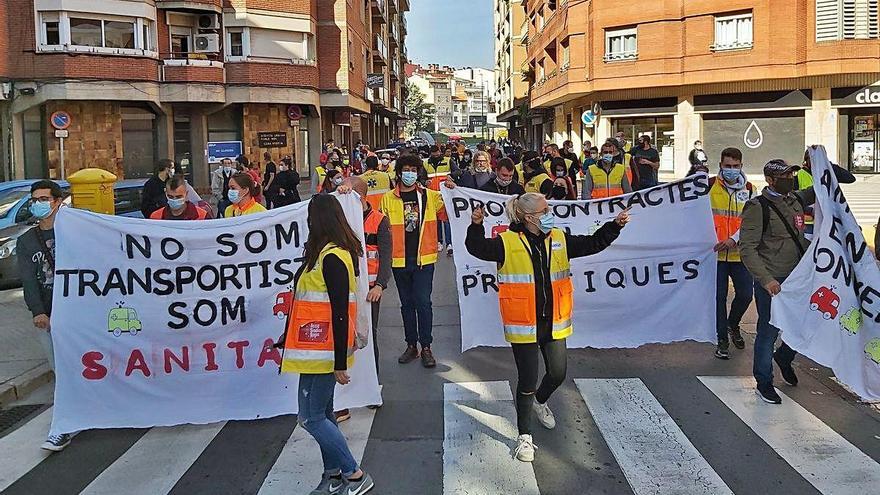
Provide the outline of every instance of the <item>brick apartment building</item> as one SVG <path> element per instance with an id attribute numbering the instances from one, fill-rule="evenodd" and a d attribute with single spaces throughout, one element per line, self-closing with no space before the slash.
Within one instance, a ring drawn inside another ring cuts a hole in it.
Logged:
<path id="1" fill-rule="evenodd" d="M 525 14 L 524 0 L 494 0 L 495 52 L 496 99 L 498 108 L 498 121 L 508 123 L 510 139 L 523 140 L 526 135 L 526 117 L 528 113 L 528 86 L 523 77 L 523 70 L 526 65 L 526 51 L 525 42 L 528 31 L 528 19 Z"/>
<path id="2" fill-rule="evenodd" d="M 265 150 L 276 160 L 285 155 L 293 156 L 301 173 L 308 176 L 320 153 L 321 143 L 332 137 L 349 146 L 359 139 L 380 145 L 397 136 L 398 120 L 402 113 L 401 74 L 408 0 L 104 0 L 91 2 L 71 0 L 0 0 L 0 160 L 5 178 L 60 177 L 60 144 L 49 118 L 59 110 L 71 116 L 64 156 L 66 174 L 85 167 L 101 167 L 127 179 L 150 175 L 155 160 L 172 157 L 198 188 L 207 188 L 213 163 L 209 163 L 208 143 L 240 141 L 243 155 L 260 162 Z M 375 88 L 367 88 L 369 74 Z"/>
<path id="3" fill-rule="evenodd" d="M 688 168 L 687 156 L 695 140 L 702 139 L 713 163 L 725 146 L 743 148 L 748 172 L 758 174 L 764 161 L 778 156 L 798 163 L 807 144 L 820 143 L 827 147 L 830 157 L 857 173 L 880 173 L 880 23 L 877 0 L 683 0 L 656 2 L 622 2 L 607 0 L 523 0 L 528 21 L 527 54 L 530 105 L 528 135 L 530 142 L 573 140 L 578 147 L 586 138 L 596 144 L 622 130 L 631 143 L 640 134 L 650 134 L 661 152 L 662 170 L 682 175 Z M 598 120 L 591 126 L 581 122 L 584 111 L 598 109 Z"/>

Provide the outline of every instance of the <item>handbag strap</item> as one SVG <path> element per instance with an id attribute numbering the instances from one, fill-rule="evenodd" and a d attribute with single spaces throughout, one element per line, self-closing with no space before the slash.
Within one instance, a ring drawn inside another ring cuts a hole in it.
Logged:
<path id="1" fill-rule="evenodd" d="M 801 257 L 805 254 L 806 250 L 801 243 L 799 237 L 792 226 L 775 204 L 768 200 L 764 197 L 760 195 L 759 199 L 764 206 L 773 210 L 780 219 L 797 247 Z"/>

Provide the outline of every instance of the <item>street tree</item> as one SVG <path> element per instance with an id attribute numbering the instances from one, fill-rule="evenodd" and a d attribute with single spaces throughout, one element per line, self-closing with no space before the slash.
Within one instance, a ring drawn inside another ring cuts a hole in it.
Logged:
<path id="1" fill-rule="evenodd" d="M 426 102 L 424 94 L 412 83 L 407 84 L 408 95 L 406 99 L 407 130 L 410 135 L 423 131 L 429 132 L 434 132 L 435 122 L 435 109 L 433 105 Z"/>

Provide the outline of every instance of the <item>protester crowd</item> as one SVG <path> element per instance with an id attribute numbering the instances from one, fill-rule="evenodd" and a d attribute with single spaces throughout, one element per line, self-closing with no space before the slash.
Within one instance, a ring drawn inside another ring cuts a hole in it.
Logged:
<path id="1" fill-rule="evenodd" d="M 315 196 L 309 205 L 310 234 L 305 246 L 305 260 L 296 277 L 292 322 L 321 320 L 331 331 L 321 350 L 304 346 L 290 333 L 282 344 L 297 357 L 282 368 L 302 375 L 299 396 L 300 424 L 319 441 L 326 468 L 315 494 L 338 493 L 346 485 L 352 495 L 370 491 L 373 481 L 356 463 L 336 425 L 350 415 L 333 409 L 333 387 L 348 382 L 353 359 L 355 315 L 350 308 L 359 258 L 366 254 L 377 369 L 377 336 L 379 303 L 393 276 L 400 299 L 405 348 L 397 361 L 403 365 L 419 359 L 423 367 L 434 368 L 432 299 L 434 268 L 442 251 L 452 257 L 451 231 L 439 187 L 463 187 L 511 196 L 506 206 L 511 229 L 495 238 L 486 238 L 481 209 L 475 210 L 464 246 L 475 257 L 497 263 L 500 307 L 505 336 L 511 344 L 519 376 L 516 403 L 519 432 L 516 456 L 527 463 L 535 457 L 530 428 L 533 413 L 547 429 L 556 424 L 546 400 L 566 376 L 565 338 L 572 333 L 569 259 L 594 254 L 610 246 L 630 219 L 626 211 L 590 236 L 573 236 L 555 227 L 547 200 L 603 199 L 657 186 L 660 157 L 649 135 L 640 136 L 633 146 L 620 134 L 596 146 L 587 141 L 578 155 L 570 142 L 545 144 L 541 150 L 529 150 L 514 141 L 481 143 L 472 149 L 462 141 L 376 152 L 362 142 L 351 149 L 326 142 L 311 182 Z M 783 343 L 776 349 L 778 329 L 769 323 L 772 300 L 809 246 L 812 232 L 812 206 L 815 202 L 808 152 L 800 165 L 773 159 L 762 168 L 768 186 L 759 191 L 745 176 L 741 150 L 725 148 L 718 157 L 708 157 L 698 141 L 689 157 L 692 172 L 711 173 L 709 194 L 717 240 L 717 341 L 714 356 L 729 360 L 731 348 L 745 349 L 740 322 L 753 299 L 759 312 L 754 350 L 754 374 L 760 399 L 777 405 L 782 401 L 773 386 L 773 361 L 778 365 L 783 381 L 794 387 L 798 382 L 792 363 L 796 353 Z M 204 202 L 168 160 L 160 160 L 143 191 L 143 215 L 148 219 L 193 221 L 252 214 L 300 202 L 298 188 L 301 179 L 289 155 L 276 164 L 267 152 L 261 165 L 244 157 L 224 160 L 211 175 L 212 202 Z M 46 179 L 32 185 L 30 210 L 40 222 L 17 243 L 25 298 L 52 362 L 50 330 L 55 250 L 53 220 L 63 203 L 61 187 Z M 362 200 L 366 253 L 362 253 L 333 193 L 345 194 L 355 190 Z M 71 435 L 50 436 L 43 448 L 59 451 L 69 443 Z M 547 372 L 538 387 L 537 354 L 544 358 Z M 856 180 L 847 170 L 833 166 L 840 183 Z M 527 312 L 508 304 L 527 302 Z M 728 291 L 732 282 L 734 297 L 728 306 Z M 307 294 L 310 305 L 296 305 Z"/>

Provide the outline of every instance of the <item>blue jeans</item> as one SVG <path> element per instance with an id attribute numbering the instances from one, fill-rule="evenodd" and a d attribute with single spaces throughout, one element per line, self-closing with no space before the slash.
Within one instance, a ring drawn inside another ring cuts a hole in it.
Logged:
<path id="1" fill-rule="evenodd" d="M 323 461 L 325 472 L 332 473 L 340 471 L 346 476 L 350 476 L 358 470 L 358 466 L 350 450 L 344 437 L 337 426 L 334 413 L 333 400 L 336 381 L 333 373 L 326 374 L 301 374 L 299 379 L 298 402 L 298 423 L 313 436 L 319 445 Z"/>
<path id="2" fill-rule="evenodd" d="M 432 325 L 433 315 L 431 298 L 433 282 L 434 264 L 419 266 L 413 264 L 404 268 L 393 268 L 393 274 L 401 303 L 401 311 L 407 345 L 415 346 L 418 342 L 424 347 L 429 347 L 432 342 Z"/>
<path id="3" fill-rule="evenodd" d="M 753 279 L 751 275 L 741 262 L 718 261 L 717 266 L 716 311 L 716 327 L 718 342 L 728 342 L 728 329 L 738 327 L 753 297 Z M 731 303 L 729 315 L 727 311 L 727 298 L 730 278 L 733 283 L 735 297 Z"/>
<path id="4" fill-rule="evenodd" d="M 755 301 L 758 314 L 757 329 L 754 351 L 753 371 L 758 387 L 767 386 L 772 386 L 773 380 L 773 357 L 775 344 L 780 329 L 770 324 L 771 304 L 771 294 L 756 280 L 754 285 L 755 291 Z M 790 365 L 796 355 L 795 351 L 783 342 L 776 352 L 783 364 Z M 781 277 L 779 283 L 785 280 Z"/>
<path id="5" fill-rule="evenodd" d="M 442 243 L 447 245 L 451 245 L 451 227 L 449 222 L 439 221 L 438 219 L 437 224 L 437 235 L 438 243 Z"/>

